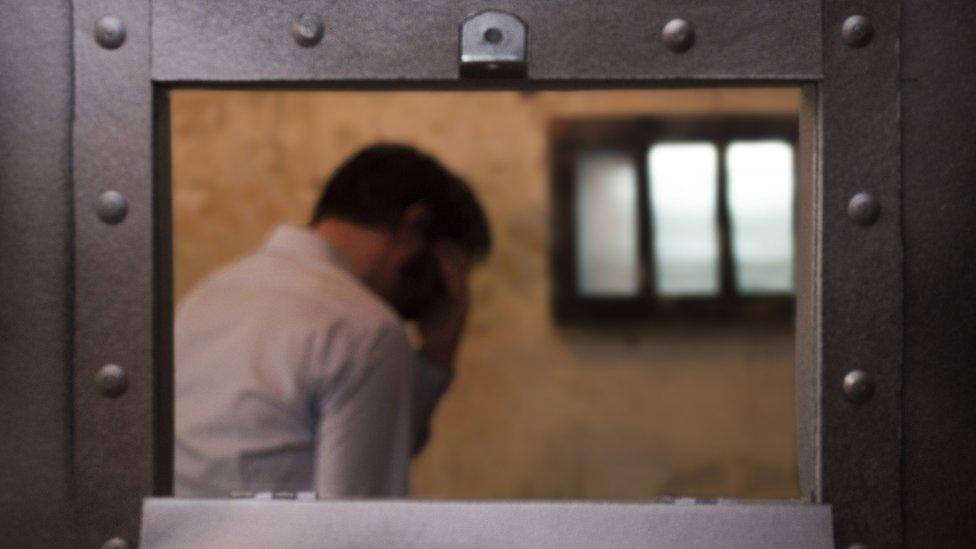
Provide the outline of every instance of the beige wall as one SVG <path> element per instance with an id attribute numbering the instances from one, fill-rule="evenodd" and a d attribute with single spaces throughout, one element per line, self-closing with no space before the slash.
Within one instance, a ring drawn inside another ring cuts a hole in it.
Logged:
<path id="1" fill-rule="evenodd" d="M 475 276 L 472 315 L 460 354 L 456 381 L 436 416 L 432 441 L 412 469 L 413 494 L 418 497 L 459 498 L 642 498 L 666 495 L 796 497 L 792 357 L 792 332 L 787 328 L 705 327 L 566 329 L 553 326 L 548 309 L 547 233 L 549 200 L 546 127 L 553 117 L 648 114 L 759 113 L 792 114 L 798 109 L 796 90 L 617 91 L 611 92 L 243 92 L 181 91 L 172 98 L 175 285 L 177 299 L 213 268 L 258 245 L 270 227 L 281 221 L 304 223 L 324 179 L 347 155 L 376 140 L 407 141 L 436 155 L 473 185 L 488 211 L 496 241 L 495 252 Z"/>

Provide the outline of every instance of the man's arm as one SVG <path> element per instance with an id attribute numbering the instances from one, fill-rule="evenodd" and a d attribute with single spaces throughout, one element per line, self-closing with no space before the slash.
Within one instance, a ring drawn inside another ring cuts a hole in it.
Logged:
<path id="1" fill-rule="evenodd" d="M 405 496 L 407 491 L 410 453 L 413 440 L 411 410 L 415 353 L 399 327 L 391 326 L 379 332 L 363 349 L 350 349 L 341 373 L 320 402 L 316 442 L 315 485 L 319 498 Z"/>
<path id="2" fill-rule="evenodd" d="M 424 341 L 415 369 L 414 443 L 413 452 L 418 453 L 429 439 L 429 423 L 435 407 L 447 389 L 453 377 L 455 357 L 469 309 L 469 296 L 468 281 L 471 265 L 471 258 L 458 247 L 446 241 L 440 241 L 435 248 L 439 271 L 446 289 L 444 298 L 420 320 L 419 327 Z"/>
<path id="3" fill-rule="evenodd" d="M 441 398 L 449 386 L 453 377 L 453 371 L 432 364 L 421 354 L 416 359 L 414 371 L 414 401 L 412 454 L 418 454 L 427 443 L 430 433 L 430 422 L 434 411 Z"/>

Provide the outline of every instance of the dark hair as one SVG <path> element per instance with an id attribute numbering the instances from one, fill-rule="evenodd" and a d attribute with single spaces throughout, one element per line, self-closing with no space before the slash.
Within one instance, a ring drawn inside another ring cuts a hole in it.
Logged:
<path id="1" fill-rule="evenodd" d="M 327 182 L 312 215 L 311 224 L 316 224 L 326 218 L 333 217 L 372 227 L 395 228 L 399 223 L 406 209 L 414 203 L 424 203 L 430 207 L 433 215 L 430 239 L 447 238 L 462 246 L 477 257 L 483 257 L 489 252 L 491 244 L 490 232 L 486 216 L 473 193 L 464 182 L 433 158 L 408 146 L 392 144 L 377 144 L 364 149 L 348 159 L 336 170 Z"/>

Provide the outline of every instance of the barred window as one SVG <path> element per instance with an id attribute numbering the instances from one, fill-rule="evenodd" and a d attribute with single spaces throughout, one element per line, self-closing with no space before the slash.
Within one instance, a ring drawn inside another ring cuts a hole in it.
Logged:
<path id="1" fill-rule="evenodd" d="M 794 294 L 793 267 L 796 120 L 779 118 L 559 120 L 551 128 L 553 175 L 553 311 L 563 321 L 654 319 L 658 318 L 790 318 Z"/>

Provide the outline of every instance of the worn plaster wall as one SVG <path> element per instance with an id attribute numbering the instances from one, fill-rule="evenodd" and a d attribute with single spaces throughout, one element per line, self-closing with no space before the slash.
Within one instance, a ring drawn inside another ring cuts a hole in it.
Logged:
<path id="1" fill-rule="evenodd" d="M 547 124 L 555 117 L 651 114 L 796 113 L 799 95 L 792 89 L 766 90 L 685 90 L 582 92 L 269 92 L 179 91 L 172 96 L 172 133 L 175 289 L 177 299 L 211 270 L 256 246 L 276 222 L 304 223 L 324 179 L 347 155 L 377 140 L 410 142 L 434 154 L 471 183 L 488 211 L 496 241 L 495 253 L 475 275 L 472 315 L 460 354 L 456 381 L 436 416 L 432 442 L 412 468 L 412 493 L 417 497 L 456 498 L 644 498 L 667 495 L 762 497 L 796 497 L 791 328 L 695 325 L 565 330 L 554 325 L 549 315 L 547 248 L 548 213 Z"/>

